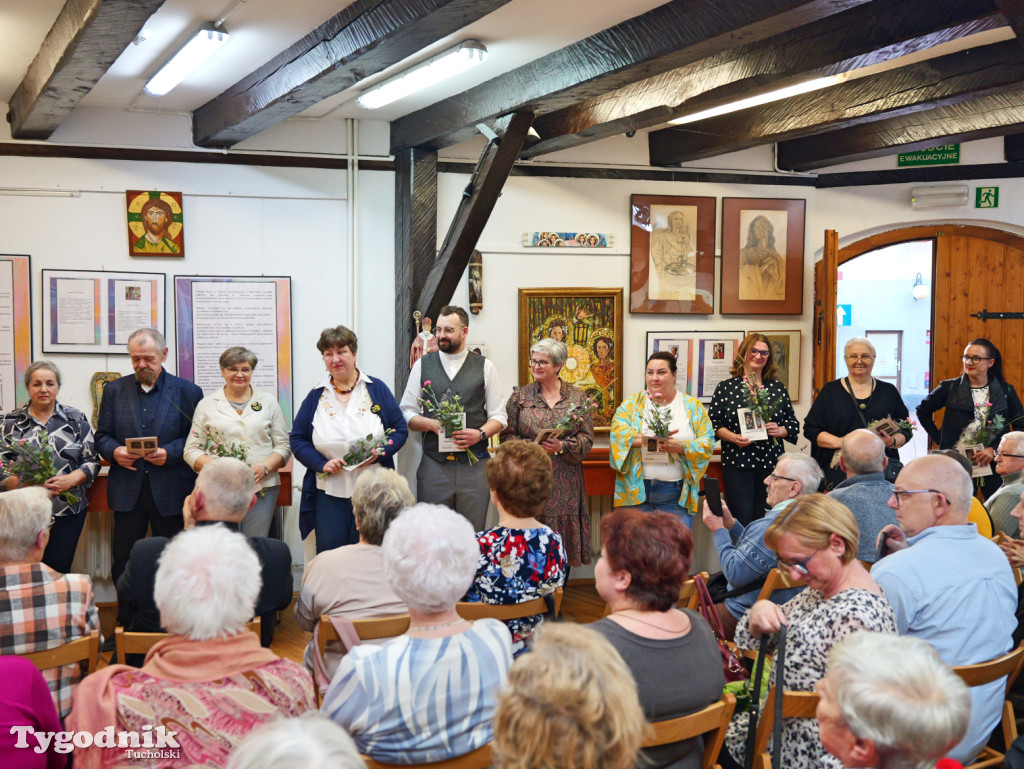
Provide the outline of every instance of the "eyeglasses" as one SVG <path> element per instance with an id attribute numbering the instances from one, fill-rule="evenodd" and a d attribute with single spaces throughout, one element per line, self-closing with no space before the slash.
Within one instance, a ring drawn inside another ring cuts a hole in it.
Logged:
<path id="1" fill-rule="evenodd" d="M 965 363 L 975 365 L 984 360 L 993 360 L 993 358 L 988 357 L 970 356 L 961 356 L 961 360 Z"/>
<path id="2" fill-rule="evenodd" d="M 872 360 L 875 356 L 868 354 L 861 354 L 859 355 L 849 355 L 845 356 L 846 360 L 853 362 L 864 362 Z"/>
<path id="3" fill-rule="evenodd" d="M 944 493 L 937 490 L 930 489 L 912 490 L 897 490 L 893 489 L 892 495 L 896 500 L 897 507 L 901 507 L 905 500 L 901 499 L 901 495 L 906 495 L 926 493 L 931 493 L 938 494 L 948 506 L 950 504 L 948 498 Z"/>
<path id="4" fill-rule="evenodd" d="M 777 557 L 777 563 L 780 570 L 787 569 L 795 571 L 802 576 L 807 577 L 810 572 L 807 565 L 815 556 L 821 550 L 815 550 L 811 555 L 802 561 L 790 562 L 782 558 L 781 556 Z"/>
<path id="5" fill-rule="evenodd" d="M 766 358 L 770 356 L 770 351 L 766 350 L 751 349 L 748 354 L 753 357 L 759 357 Z"/>
<path id="6" fill-rule="evenodd" d="M 794 479 L 772 473 L 768 476 L 773 482 L 775 481 L 782 480 L 792 482 L 796 482 L 796 479 Z"/>
<path id="7" fill-rule="evenodd" d="M 542 368 L 552 364 L 548 361 L 543 361 L 531 359 L 528 364 L 532 367 Z"/>
<path id="8" fill-rule="evenodd" d="M 1019 454 L 1003 452 L 997 450 L 994 456 L 997 458 L 1001 457 L 1005 457 L 1024 458 L 1024 454 Z"/>

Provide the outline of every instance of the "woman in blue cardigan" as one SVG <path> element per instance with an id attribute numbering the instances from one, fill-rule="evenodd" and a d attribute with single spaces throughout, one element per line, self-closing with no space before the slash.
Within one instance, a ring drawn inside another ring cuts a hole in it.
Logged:
<path id="1" fill-rule="evenodd" d="M 408 435 L 407 424 L 392 393 L 384 383 L 360 372 L 356 365 L 357 336 L 343 325 L 323 330 L 317 345 L 322 354 L 328 374 L 306 397 L 294 420 L 289 440 L 293 454 L 306 468 L 300 504 L 300 533 L 303 539 L 312 531 L 316 530 L 316 553 L 359 541 L 352 509 L 351 496 L 356 479 L 368 467 L 376 463 L 388 468 L 394 468 L 393 457 L 405 443 Z M 369 457 L 355 465 L 353 460 L 347 465 L 345 458 L 360 442 L 368 449 L 378 446 L 377 453 L 363 452 Z"/>

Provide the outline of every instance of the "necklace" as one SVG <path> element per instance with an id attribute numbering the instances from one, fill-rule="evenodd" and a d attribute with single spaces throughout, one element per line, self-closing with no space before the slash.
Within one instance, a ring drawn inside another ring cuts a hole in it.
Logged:
<path id="1" fill-rule="evenodd" d="M 678 634 L 686 631 L 682 629 L 676 630 L 665 628 L 661 626 L 641 619 L 637 617 L 624 615 L 623 611 L 613 613 L 628 619 L 629 619 L 656 629 L 662 632 Z M 634 611 L 631 609 L 627 609 L 626 611 Z"/>
<path id="2" fill-rule="evenodd" d="M 439 624 L 430 626 L 424 626 L 412 627 L 411 625 L 407 632 L 419 632 L 430 631 L 457 625 L 467 621 L 467 620 L 460 618 L 460 619 Z"/>
<path id="3" fill-rule="evenodd" d="M 335 391 L 340 395 L 346 395 L 351 393 L 355 388 L 359 380 L 360 371 L 356 367 L 356 376 L 353 382 L 352 386 L 347 389 L 342 389 L 337 386 L 332 379 L 332 385 Z"/>
<path id="4" fill-rule="evenodd" d="M 871 383 L 871 390 L 868 397 L 865 402 L 860 402 L 865 399 L 860 399 L 855 396 L 852 385 L 850 382 L 849 377 L 846 378 L 846 383 L 849 389 L 851 395 L 857 403 L 858 408 L 863 412 L 869 407 L 874 394 L 877 381 L 872 376 Z"/>

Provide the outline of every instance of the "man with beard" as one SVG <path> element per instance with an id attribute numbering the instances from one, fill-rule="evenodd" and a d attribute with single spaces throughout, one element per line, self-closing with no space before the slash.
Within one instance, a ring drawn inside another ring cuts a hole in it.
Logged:
<path id="1" fill-rule="evenodd" d="M 196 475 L 182 459 L 184 445 L 191 429 L 193 412 L 204 395 L 199 387 L 164 370 L 163 364 L 167 356 L 166 341 L 161 333 L 152 329 L 138 329 L 130 335 L 127 346 L 135 373 L 110 382 L 104 389 L 96 434 L 97 450 L 110 464 L 107 494 L 110 509 L 114 511 L 112 578 L 115 584 L 123 571 L 135 542 L 145 537 L 150 526 L 154 536 L 172 537 L 183 529 L 182 507 L 196 480 Z M 129 438 L 156 437 L 158 447 L 142 456 L 130 452 L 125 444 Z"/>
<path id="2" fill-rule="evenodd" d="M 448 506 L 466 517 L 478 532 L 484 530 L 490 495 L 486 477 L 487 447 L 489 438 L 506 427 L 507 419 L 500 381 L 496 369 L 490 360 L 478 355 L 470 355 L 466 347 L 468 332 L 468 315 L 462 307 L 446 306 L 441 309 L 436 328 L 438 351 L 426 355 L 414 364 L 400 405 L 411 429 L 423 433 L 423 454 L 417 472 L 417 501 Z M 465 426 L 450 435 L 459 451 L 439 451 L 438 436 L 442 427 L 430 410 L 420 408 L 419 399 L 432 400 L 424 389 L 427 384 L 438 400 L 458 395 L 465 413 Z M 476 458 L 470 465 L 470 453 Z"/>

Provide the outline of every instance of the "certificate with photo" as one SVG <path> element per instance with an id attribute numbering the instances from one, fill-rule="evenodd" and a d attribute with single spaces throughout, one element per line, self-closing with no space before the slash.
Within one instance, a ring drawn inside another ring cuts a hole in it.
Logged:
<path id="1" fill-rule="evenodd" d="M 158 438 L 154 436 L 130 438 L 125 439 L 125 447 L 128 452 L 134 455 L 143 456 L 158 449 Z"/>
<path id="2" fill-rule="evenodd" d="M 565 430 L 552 428 L 545 428 L 547 429 L 542 429 L 534 440 L 535 443 L 541 444 L 551 438 L 560 438 L 564 434 Z"/>
<path id="3" fill-rule="evenodd" d="M 746 408 L 738 408 L 737 413 L 741 436 L 752 441 L 765 440 L 769 438 L 764 422 L 759 415 L 750 409 Z"/>
<path id="4" fill-rule="evenodd" d="M 653 436 L 641 436 L 642 444 L 642 461 L 645 466 L 660 465 L 668 465 L 670 456 L 669 453 L 658 450 L 663 439 Z"/>
<path id="5" fill-rule="evenodd" d="M 457 445 L 450 434 L 445 433 L 443 429 L 438 435 L 438 452 L 460 452 L 465 450 Z M 466 417 L 464 412 L 460 414 L 460 423 L 458 429 L 464 429 Z"/>
<path id="6" fill-rule="evenodd" d="M 976 456 L 986 448 L 983 444 L 963 444 L 960 451 L 972 462 L 972 478 L 976 478 L 989 476 L 993 474 L 993 467 L 992 463 L 981 465 L 975 464 Z"/>

